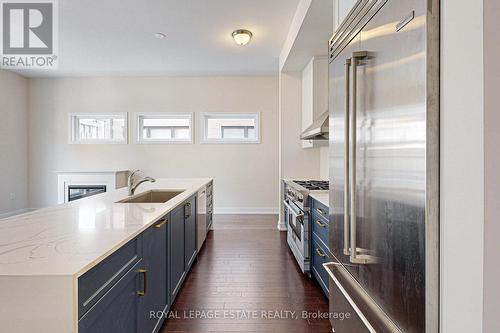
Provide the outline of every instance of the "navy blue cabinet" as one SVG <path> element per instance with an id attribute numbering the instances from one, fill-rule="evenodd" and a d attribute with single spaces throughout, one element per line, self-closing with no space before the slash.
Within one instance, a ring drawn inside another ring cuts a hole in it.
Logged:
<path id="1" fill-rule="evenodd" d="M 140 296 L 139 317 L 139 326 L 142 332 L 148 333 L 153 332 L 157 332 L 164 320 L 164 316 L 151 316 L 152 312 L 156 313 L 166 311 L 168 303 L 167 258 L 167 229 L 170 218 L 169 213 L 142 234 L 143 240 L 143 258 L 141 267 L 146 289 L 139 291 Z"/>
<path id="2" fill-rule="evenodd" d="M 326 295 L 328 296 L 329 288 L 329 281 L 328 274 L 326 270 L 323 266 L 324 263 L 327 263 L 332 261 L 329 254 L 329 250 L 327 250 L 323 244 L 319 239 L 316 234 L 313 234 L 312 241 L 312 271 L 313 275 L 320 285 Z"/>
<path id="3" fill-rule="evenodd" d="M 311 215 L 312 217 L 312 222 L 311 220 L 313 234 L 317 235 L 325 247 L 328 247 L 329 241 L 329 221 L 321 216 L 320 214 L 316 214 L 314 210 Z"/>
<path id="4" fill-rule="evenodd" d="M 327 297 L 329 292 L 329 282 L 328 275 L 323 265 L 323 264 L 331 261 L 330 252 L 328 247 L 329 241 L 328 242 L 329 234 L 329 216 L 328 218 L 329 208 L 311 197 L 311 215 L 312 231 L 311 258 L 312 260 L 311 267 L 312 274 L 323 290 Z"/>
<path id="5" fill-rule="evenodd" d="M 329 208 L 317 200 L 313 199 L 312 200 L 312 211 L 317 214 L 321 217 L 327 220 L 329 219 Z"/>
<path id="6" fill-rule="evenodd" d="M 167 311 L 175 299 L 189 270 L 196 259 L 197 251 L 197 203 L 195 194 L 142 233 L 123 246 L 78 279 L 78 306 L 79 322 L 78 327 L 80 333 L 155 333 L 159 331 L 164 320 L 163 311 Z"/>
<path id="7" fill-rule="evenodd" d="M 173 303 L 183 281 L 185 273 L 185 246 L 184 211 L 184 206 L 182 205 L 173 210 L 171 213 L 171 220 L 169 224 L 169 256 L 170 260 L 169 263 L 169 290 L 170 302 Z"/>
<path id="8" fill-rule="evenodd" d="M 170 304 L 173 303 L 181 287 L 185 277 L 196 257 L 197 251 L 196 236 L 196 194 L 181 205 L 174 209 L 171 213 L 169 236 L 169 288 Z"/>
<path id="9" fill-rule="evenodd" d="M 139 261 L 114 285 L 108 291 L 102 298 L 97 301 L 94 305 L 79 321 L 79 333 L 110 333 L 114 332 L 127 333 L 143 332 L 138 328 L 138 315 L 139 301 L 138 290 L 141 290 L 140 267 L 142 263 Z"/>
<path id="10" fill-rule="evenodd" d="M 197 250 L 197 246 L 196 242 L 197 238 L 196 234 L 197 230 L 196 223 L 196 196 L 192 196 L 184 205 L 185 211 L 185 223 L 184 221 L 185 229 L 185 267 L 188 272 L 193 263 L 196 256 Z"/>
<path id="11" fill-rule="evenodd" d="M 104 296 L 130 269 L 133 266 L 142 258 L 142 237 L 140 236 L 133 239 L 112 254 L 100 263 L 78 278 L 78 312 L 80 318 L 98 302 L 100 298 Z"/>

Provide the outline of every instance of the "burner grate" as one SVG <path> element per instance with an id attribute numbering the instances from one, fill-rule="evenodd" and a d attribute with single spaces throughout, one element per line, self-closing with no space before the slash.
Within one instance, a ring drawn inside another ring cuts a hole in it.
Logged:
<path id="1" fill-rule="evenodd" d="M 329 188 L 329 182 L 327 181 L 312 180 L 308 181 L 294 180 L 293 182 L 309 190 L 328 190 Z"/>

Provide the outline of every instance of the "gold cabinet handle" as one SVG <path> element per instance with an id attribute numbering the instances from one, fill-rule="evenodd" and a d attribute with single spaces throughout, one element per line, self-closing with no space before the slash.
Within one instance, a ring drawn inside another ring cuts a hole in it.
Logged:
<path id="1" fill-rule="evenodd" d="M 140 269 L 137 271 L 139 274 L 143 274 L 143 289 L 142 291 L 138 291 L 137 294 L 139 296 L 145 296 L 147 292 L 147 270 L 145 269 Z"/>
<path id="2" fill-rule="evenodd" d="M 323 228 L 327 226 L 326 224 L 321 222 L 320 220 L 316 220 L 316 223 L 318 226 Z"/>
<path id="3" fill-rule="evenodd" d="M 318 248 L 316 248 L 316 254 L 317 252 L 318 256 L 323 257 L 327 256 Z"/>
<path id="4" fill-rule="evenodd" d="M 155 228 L 159 228 L 163 227 L 167 222 L 168 224 L 168 219 L 163 219 L 163 221 L 156 225 L 155 224 Z"/>
<path id="5" fill-rule="evenodd" d="M 316 208 L 316 211 L 321 214 L 324 215 L 326 215 L 326 212 L 320 208 Z"/>

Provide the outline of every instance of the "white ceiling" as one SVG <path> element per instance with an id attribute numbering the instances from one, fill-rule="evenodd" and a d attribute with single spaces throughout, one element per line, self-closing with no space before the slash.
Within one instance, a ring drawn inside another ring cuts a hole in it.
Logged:
<path id="1" fill-rule="evenodd" d="M 50 71 L 17 71 L 22 75 L 34 77 L 116 75 L 214 75 L 237 74 L 263 74 L 276 73 L 278 69 L 278 58 L 299 0 L 150 0 L 146 1 L 130 0 L 59 0 L 59 69 Z M 248 45 L 243 47 L 236 45 L 231 36 L 231 32 L 239 28 L 252 30 L 254 37 Z M 154 37 L 155 32 L 163 32 L 168 36 L 161 40 Z"/>

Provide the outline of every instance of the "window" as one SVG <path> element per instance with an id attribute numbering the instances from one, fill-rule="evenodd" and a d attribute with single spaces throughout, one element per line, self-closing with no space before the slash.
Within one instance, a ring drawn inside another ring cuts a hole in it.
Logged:
<path id="1" fill-rule="evenodd" d="M 260 128 L 259 113 L 244 114 L 226 113 L 206 113 L 202 115 L 203 142 L 212 143 L 260 143 Z"/>
<path id="2" fill-rule="evenodd" d="M 93 143 L 127 143 L 127 133 L 128 129 L 127 122 L 127 113 L 121 113 L 117 114 L 69 114 L 70 132 L 70 143 L 92 144 Z"/>
<path id="3" fill-rule="evenodd" d="M 144 114 L 136 114 L 136 137 L 138 143 L 193 143 L 192 128 L 192 114 L 187 113 L 183 114 Z"/>

